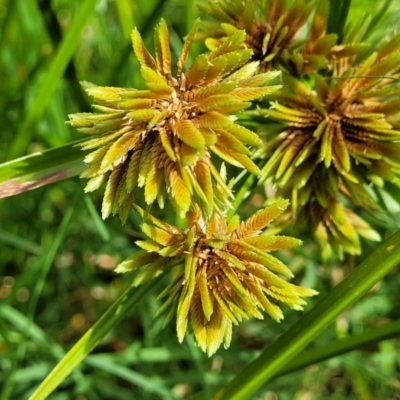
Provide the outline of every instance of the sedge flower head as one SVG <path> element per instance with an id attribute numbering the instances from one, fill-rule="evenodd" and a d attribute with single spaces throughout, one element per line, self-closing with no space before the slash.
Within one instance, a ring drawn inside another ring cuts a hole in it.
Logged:
<path id="1" fill-rule="evenodd" d="M 274 182 L 278 188 L 278 195 L 292 197 L 292 212 L 295 217 L 301 212 L 305 220 L 320 220 L 317 237 L 322 247 L 327 241 L 341 252 L 359 254 L 361 250 L 358 235 L 379 241 L 379 235 L 364 221 L 348 209 L 346 205 L 359 206 L 371 211 L 377 211 L 376 202 L 371 192 L 389 182 L 399 185 L 400 161 L 400 132 L 397 118 L 400 111 L 400 99 L 398 81 L 400 66 L 400 34 L 388 42 L 379 50 L 359 60 L 352 57 L 331 63 L 327 73 L 310 76 L 308 80 L 303 82 L 288 75 L 284 76 L 285 90 L 275 96 L 271 110 L 264 110 L 267 117 L 283 124 L 283 129 L 278 133 L 267 133 L 267 145 L 262 151 L 268 159 L 263 169 L 264 181 Z"/>
<path id="2" fill-rule="evenodd" d="M 162 209 L 166 200 L 170 199 L 177 213 L 183 217 L 194 203 L 199 204 L 205 216 L 209 217 L 214 209 L 224 208 L 232 195 L 223 178 L 211 161 L 211 151 L 227 162 L 256 174 L 261 173 L 249 157 L 250 153 L 249 146 L 260 146 L 262 142 L 255 133 L 237 124 L 231 116 L 250 106 L 252 101 L 275 91 L 279 87 L 266 85 L 279 73 L 257 74 L 258 62 L 248 63 L 252 55 L 252 50 L 241 48 L 245 37 L 245 31 L 239 32 L 223 41 L 212 53 L 199 55 L 188 68 L 184 68 L 197 28 L 197 24 L 184 42 L 175 73 L 173 73 L 167 25 L 162 19 L 155 31 L 155 59 L 147 49 L 138 31 L 134 29 L 132 36 L 134 51 L 140 63 L 142 76 L 147 87 L 146 91 L 127 88 L 101 87 L 86 83 L 84 88 L 95 101 L 94 108 L 100 113 L 82 113 L 70 115 L 70 123 L 82 133 L 93 137 L 81 144 L 82 149 L 91 151 L 84 160 L 90 166 L 81 176 L 90 178 L 85 191 L 93 191 L 107 180 L 102 211 L 103 218 L 118 213 L 124 221 L 131 209 L 138 188 L 143 188 L 145 201 L 149 206 L 156 200 Z"/>
<path id="3" fill-rule="evenodd" d="M 327 33 L 327 26 L 329 11 L 329 1 L 309 2 L 302 0 L 294 0 L 289 6 L 286 0 L 268 0 L 264 1 L 242 0 L 207 0 L 198 2 L 198 7 L 203 13 L 213 18 L 214 22 L 203 22 L 202 26 L 203 30 L 198 36 L 211 49 L 217 47 L 225 38 L 230 36 L 239 30 L 246 30 L 245 46 L 253 50 L 253 60 L 260 61 L 260 69 L 268 71 L 271 67 L 278 68 L 282 67 L 296 75 L 302 75 L 317 71 L 326 67 L 330 59 L 336 59 L 353 54 L 366 46 L 355 43 L 348 45 L 337 45 L 337 35 Z M 307 23 L 311 18 L 311 24 Z"/>
<path id="4" fill-rule="evenodd" d="M 303 298 L 317 294 L 314 290 L 297 286 L 286 281 L 294 276 L 289 268 L 269 252 L 300 245 L 300 240 L 291 237 L 263 234 L 262 230 L 285 210 L 288 204 L 287 200 L 280 200 L 264 209 L 260 210 L 242 223 L 236 215 L 228 224 L 222 214 L 215 212 L 208 221 L 205 221 L 198 207 L 187 215 L 190 228 L 183 230 L 160 221 L 149 214 L 141 229 L 150 239 L 135 243 L 143 249 L 120 264 L 117 268 L 116 272 L 127 272 L 140 269 L 132 284 L 138 285 L 172 268 L 172 281 L 159 297 L 165 301 L 158 313 L 168 310 L 167 321 L 176 316 L 176 326 L 178 339 L 181 343 L 188 329 L 192 331 L 199 347 L 210 356 L 223 344 L 226 349 L 230 345 L 232 333 L 232 326 L 252 317 L 263 319 L 263 312 L 279 323 L 284 316 L 279 305 L 284 304 L 295 310 L 302 310 L 305 303 Z M 136 207 L 143 217 L 144 212 Z"/>

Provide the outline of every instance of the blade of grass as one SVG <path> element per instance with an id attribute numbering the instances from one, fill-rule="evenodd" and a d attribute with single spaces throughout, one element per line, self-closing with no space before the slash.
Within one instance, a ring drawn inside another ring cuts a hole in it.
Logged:
<path id="1" fill-rule="evenodd" d="M 392 0 L 386 0 L 382 5 L 378 11 L 373 16 L 365 32 L 363 39 L 367 39 L 370 35 L 376 31 L 378 27 L 381 23 L 389 8 L 392 2 Z"/>
<path id="2" fill-rule="evenodd" d="M 0 304 L 0 315 L 1 319 L 7 321 L 11 324 L 27 338 L 33 341 L 36 345 L 44 347 L 48 349 L 51 354 L 58 358 L 63 356 L 65 352 L 61 346 L 54 341 L 36 324 L 27 317 L 27 316 L 8 304 Z"/>
<path id="3" fill-rule="evenodd" d="M 71 349 L 46 378 L 35 391 L 30 398 L 30 400 L 42 400 L 48 397 L 57 386 L 78 366 L 97 344 L 103 339 L 105 335 L 125 317 L 127 313 L 132 311 L 147 293 L 162 279 L 163 275 L 139 287 L 129 287 L 110 307 L 102 316 Z"/>
<path id="4" fill-rule="evenodd" d="M 59 228 L 50 246 L 38 260 L 42 267 L 36 281 L 31 298 L 29 302 L 24 331 L 29 330 L 35 314 L 38 301 L 43 289 L 47 274 L 52 264 L 57 251 L 61 244 L 66 234 L 73 212 L 73 203 L 64 215 Z M 27 342 L 24 341 L 19 343 L 15 356 L 15 360 L 18 361 L 23 359 L 26 353 L 27 346 Z M 11 392 L 13 384 L 13 377 L 18 367 L 17 363 L 15 363 L 9 374 L 7 381 L 9 382 L 7 389 Z M 7 398 L 4 391 L 0 394 L 0 399 L 5 399 Z"/>
<path id="5" fill-rule="evenodd" d="M 195 344 L 194 339 L 191 335 L 186 337 L 186 342 L 188 345 L 189 351 L 193 361 L 196 369 L 199 375 L 199 379 L 201 384 L 203 388 L 204 393 L 207 398 L 211 398 L 211 393 L 208 386 L 206 379 L 206 370 L 205 370 L 201 352 L 199 348 Z"/>
<path id="6" fill-rule="evenodd" d="M 51 0 L 40 0 L 38 3 L 49 37 L 54 47 L 58 47 L 62 40 L 62 30 L 57 16 L 52 7 Z M 90 111 L 90 106 L 85 97 L 77 76 L 77 72 L 72 58 L 71 57 L 65 71 L 65 75 L 70 85 L 71 91 L 81 112 L 86 111 Z M 62 119 L 60 121 L 61 124 Z"/>
<path id="7" fill-rule="evenodd" d="M 272 375 L 271 379 L 272 379 L 298 371 L 308 366 L 327 360 L 352 351 L 358 350 L 367 345 L 378 343 L 382 341 L 397 337 L 400 335 L 400 320 L 388 324 L 383 327 L 368 330 L 362 334 L 341 339 L 299 355 L 294 358 L 279 371 Z"/>
<path id="8" fill-rule="evenodd" d="M 80 142 L 77 141 L 60 147 L 48 150 L 19 158 L 15 160 L 0 164 L 0 198 L 10 197 L 54 182 L 75 176 L 81 173 L 85 168 L 83 161 L 85 153 L 74 145 Z"/>
<path id="9" fill-rule="evenodd" d="M 251 363 L 228 384 L 216 393 L 214 400 L 229 399 L 242 400 L 249 397 L 283 368 L 285 364 L 289 361 L 328 326 L 348 307 L 368 291 L 372 286 L 378 282 L 392 269 L 400 262 L 400 230 L 382 244 L 325 297 L 321 299 L 315 307 L 305 315 L 285 333 L 263 351 L 257 359 Z"/>
<path id="10" fill-rule="evenodd" d="M 137 341 L 133 343 L 124 351 L 118 354 L 118 361 L 120 365 L 126 365 L 150 363 L 169 363 L 178 360 L 191 360 L 191 356 L 185 348 L 180 345 L 165 347 L 154 347 L 142 348 L 142 342 Z M 92 355 L 89 355 L 86 360 L 92 357 Z"/>
<path id="11" fill-rule="evenodd" d="M 71 26 L 67 32 L 47 70 L 39 84 L 37 91 L 33 97 L 37 100 L 31 103 L 29 107 L 25 118 L 20 127 L 7 155 L 6 160 L 11 160 L 24 154 L 32 138 L 34 132 L 32 126 L 44 113 L 54 92 L 58 85 L 79 43 L 82 31 L 94 11 L 97 1 L 95 0 L 85 0 L 82 4 L 72 22 Z"/>
<path id="12" fill-rule="evenodd" d="M 106 224 L 104 222 L 100 216 L 90 196 L 86 195 L 84 195 L 84 201 L 89 213 L 92 218 L 94 224 L 99 234 L 105 243 L 111 242 L 110 241 L 111 237 Z"/>
<path id="13" fill-rule="evenodd" d="M 130 41 L 130 36 L 133 29 L 135 25 L 133 8 L 131 0 L 116 0 L 115 3 L 117 9 L 118 15 L 123 33 L 125 39 Z"/>
<path id="14" fill-rule="evenodd" d="M 84 361 L 85 363 L 95 368 L 103 370 L 110 374 L 114 375 L 147 391 L 169 399 L 176 399 L 176 396 L 163 384 L 158 380 L 151 379 L 127 367 L 122 366 L 112 361 L 112 358 L 105 355 L 94 355 Z"/>
<path id="15" fill-rule="evenodd" d="M 81 195 L 79 192 L 68 209 L 64 215 L 60 225 L 57 231 L 51 244 L 45 253 L 40 274 L 37 278 L 36 285 L 31 297 L 29 304 L 28 311 L 28 316 L 33 320 L 36 309 L 37 303 L 42 292 L 46 278 L 52 264 L 53 264 L 54 258 L 60 246 L 63 242 L 68 230 L 69 224 L 74 211 L 74 204 L 76 203 L 77 197 Z"/>
<path id="16" fill-rule="evenodd" d="M 343 38 L 343 34 L 349 11 L 351 3 L 351 0 L 330 0 L 329 18 L 328 23 L 327 33 L 334 33 L 338 35 L 338 44 L 340 44 Z M 327 1 L 325 0 L 319 0 L 322 1 Z"/>
<path id="17" fill-rule="evenodd" d="M 21 237 L 17 235 L 4 231 L 0 229 L 0 242 L 10 245 L 36 255 L 42 254 L 42 248 L 37 244 Z"/>
<path id="18" fill-rule="evenodd" d="M 242 185 L 236 195 L 231 209 L 229 210 L 227 218 L 228 222 L 237 212 L 241 204 L 244 200 L 246 196 L 256 185 L 256 180 L 254 175 L 249 175 L 246 180 Z"/>

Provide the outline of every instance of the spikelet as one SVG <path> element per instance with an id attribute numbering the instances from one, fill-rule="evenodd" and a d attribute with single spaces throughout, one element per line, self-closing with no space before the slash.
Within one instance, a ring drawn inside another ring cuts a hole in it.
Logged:
<path id="1" fill-rule="evenodd" d="M 90 168 L 81 175 L 89 180 L 86 191 L 96 190 L 104 181 L 109 181 L 103 203 L 103 218 L 118 213 L 124 223 L 139 188 L 143 188 L 145 202 L 150 205 L 156 201 L 162 208 L 169 197 L 179 216 L 184 217 L 194 203 L 198 203 L 206 219 L 211 216 L 213 209 L 224 209 L 229 203 L 232 196 L 230 190 L 211 162 L 211 152 L 215 153 L 227 162 L 256 174 L 262 173 L 249 157 L 250 153 L 248 146 L 260 146 L 262 142 L 255 133 L 237 124 L 230 116 L 250 106 L 251 102 L 275 91 L 280 87 L 267 85 L 277 74 L 266 74 L 256 75 L 258 63 L 246 64 L 252 56 L 252 50 L 242 48 L 246 34 L 240 30 L 225 40 L 209 54 L 200 54 L 185 71 L 184 66 L 197 30 L 198 21 L 185 41 L 179 58 L 176 78 L 172 75 L 168 28 L 162 19 L 155 31 L 155 58 L 147 50 L 139 33 L 136 29 L 131 33 L 134 50 L 141 67 L 141 75 L 148 89 L 143 90 L 103 87 L 85 83 L 84 88 L 95 101 L 95 108 L 99 113 L 82 113 L 70 115 L 70 123 L 81 132 L 93 138 L 79 145 L 84 149 L 93 151 L 84 159 Z"/>
<path id="2" fill-rule="evenodd" d="M 286 209 L 288 202 L 282 200 L 258 212 L 247 220 L 241 223 L 236 215 L 228 225 L 223 214 L 214 212 L 206 223 L 199 208 L 196 207 L 186 215 L 190 228 L 182 230 L 158 220 L 149 214 L 142 226 L 143 231 L 150 239 L 135 243 L 143 249 L 124 261 L 117 267 L 116 271 L 122 273 L 140 269 L 132 284 L 139 285 L 174 266 L 174 273 L 171 283 L 159 296 L 164 302 L 157 314 L 169 309 L 167 321 L 175 315 L 178 340 L 182 342 L 188 329 L 192 331 L 199 347 L 210 356 L 222 345 L 226 348 L 230 345 L 233 325 L 237 325 L 244 319 L 248 319 L 252 316 L 263 320 L 263 311 L 278 323 L 284 318 L 279 304 L 284 304 L 295 310 L 302 310 L 306 303 L 302 298 L 318 294 L 314 290 L 294 285 L 287 282 L 294 274 L 279 260 L 270 254 L 272 250 L 289 248 L 301 244 L 299 240 L 290 237 L 261 234 L 263 229 Z M 146 218 L 145 213 L 136 206 L 137 211 Z"/>

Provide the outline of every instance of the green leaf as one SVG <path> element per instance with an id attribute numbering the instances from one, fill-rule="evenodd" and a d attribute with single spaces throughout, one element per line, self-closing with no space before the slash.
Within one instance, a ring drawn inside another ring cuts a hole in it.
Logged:
<path id="1" fill-rule="evenodd" d="M 0 198 L 3 198 L 16 195 L 61 180 L 75 176 L 81 173 L 85 168 L 83 161 L 85 153 L 75 146 L 79 141 L 59 147 L 19 158 L 15 160 L 0 164 Z"/>
<path id="2" fill-rule="evenodd" d="M 263 385 L 279 372 L 283 366 L 287 363 L 309 343 L 314 339 L 342 313 L 345 309 L 356 301 L 378 282 L 400 262 L 400 230 L 380 246 L 327 295 L 319 301 L 316 306 L 274 342 L 269 345 L 256 360 L 251 363 L 227 385 L 216 393 L 214 400 L 227 399 L 234 399 L 241 400 L 249 398 Z"/>

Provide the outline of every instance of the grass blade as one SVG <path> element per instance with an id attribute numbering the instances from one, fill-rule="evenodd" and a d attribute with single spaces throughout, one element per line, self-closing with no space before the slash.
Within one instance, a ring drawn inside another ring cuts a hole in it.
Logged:
<path id="1" fill-rule="evenodd" d="M 63 146 L 19 158 L 15 160 L 0 164 L 0 198 L 10 197 L 61 180 L 78 175 L 86 168 L 83 162 L 85 153 L 78 148 L 73 146 L 79 142 L 75 142 Z"/>
<path id="2" fill-rule="evenodd" d="M 290 361 L 290 364 L 288 364 L 270 378 L 272 379 L 295 372 L 309 366 L 338 356 L 353 351 L 358 350 L 364 346 L 397 337 L 400 335 L 400 320 L 388 324 L 383 327 L 371 329 L 362 334 L 349 337 L 338 340 L 305 353 L 299 355 Z"/>
<path id="3" fill-rule="evenodd" d="M 340 44 L 343 38 L 343 34 L 351 4 L 351 0 L 330 0 L 330 9 L 329 16 L 327 33 L 334 33 L 338 35 L 338 43 Z M 325 0 L 319 0 L 322 1 L 327 1 Z"/>
<path id="4" fill-rule="evenodd" d="M 147 377 L 127 367 L 119 365 L 115 362 L 113 362 L 111 358 L 104 355 L 94 355 L 84 361 L 85 363 L 95 368 L 103 370 L 109 373 L 135 385 L 151 393 L 153 393 L 165 398 L 172 399 L 176 399 L 176 396 L 163 384 L 157 379 L 157 380 Z"/>
<path id="5" fill-rule="evenodd" d="M 133 3 L 129 0 L 116 0 L 115 3 L 117 9 L 118 15 L 123 33 L 125 39 L 130 42 L 130 36 L 133 29 L 135 25 L 133 7 L 132 8 Z"/>
<path id="6" fill-rule="evenodd" d="M 35 243 L 23 238 L 19 236 L 0 229 L 0 242 L 4 243 L 11 246 L 18 248 L 35 255 L 39 255 L 42 254 L 42 248 Z"/>
<path id="7" fill-rule="evenodd" d="M 6 160 L 11 160 L 24 154 L 32 138 L 34 132 L 32 128 L 33 124 L 43 115 L 48 106 L 49 102 L 61 79 L 79 43 L 82 30 L 86 25 L 94 10 L 97 3 L 97 0 L 85 0 L 82 4 L 72 23 L 47 70 L 39 84 L 37 91 L 33 97 L 38 100 L 31 103 L 24 120 L 20 126 L 16 136 L 10 147 Z"/>
<path id="8" fill-rule="evenodd" d="M 30 400 L 42 400 L 47 398 L 52 392 L 84 359 L 112 328 L 118 324 L 145 296 L 158 282 L 164 276 L 162 275 L 140 287 L 129 287 L 110 307 L 102 316 L 71 349 L 56 366 L 30 397 Z"/>
<path id="9" fill-rule="evenodd" d="M 60 345 L 55 342 L 36 324 L 28 317 L 13 307 L 7 304 L 2 304 L 0 307 L 0 316 L 5 322 L 6 320 L 10 323 L 27 338 L 37 345 L 49 349 L 50 353 L 56 357 L 64 356 L 64 351 Z"/>
<path id="10" fill-rule="evenodd" d="M 264 384 L 279 372 L 287 362 L 291 359 L 333 322 L 337 316 L 369 290 L 372 286 L 378 282 L 393 268 L 400 262 L 400 229 L 394 235 L 381 245 L 370 255 L 338 285 L 315 306 L 311 311 L 306 314 L 286 332 L 264 350 L 258 358 L 250 364 L 229 383 L 215 394 L 214 400 L 229 399 L 241 400 L 248 398 Z"/>

